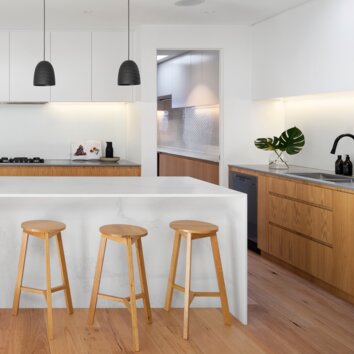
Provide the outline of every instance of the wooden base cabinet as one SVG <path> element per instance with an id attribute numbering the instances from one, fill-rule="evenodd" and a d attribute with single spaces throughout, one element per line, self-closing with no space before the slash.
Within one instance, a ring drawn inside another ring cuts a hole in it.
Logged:
<path id="1" fill-rule="evenodd" d="M 258 198 L 259 202 L 258 211 L 258 246 L 264 255 L 284 265 L 350 302 L 354 303 L 354 191 L 325 186 L 310 182 L 296 181 L 283 177 L 276 177 L 262 173 L 230 167 L 230 171 L 239 172 L 258 176 Z"/>
<path id="2" fill-rule="evenodd" d="M 88 176 L 94 177 L 103 176 L 141 176 L 141 170 L 140 166 L 68 166 L 10 166 L 0 166 L 0 176 L 83 176 L 81 177 Z"/>
<path id="3" fill-rule="evenodd" d="M 176 155 L 165 153 L 158 153 L 158 176 L 189 176 L 212 183 L 219 184 L 219 163 L 210 161 Z"/>

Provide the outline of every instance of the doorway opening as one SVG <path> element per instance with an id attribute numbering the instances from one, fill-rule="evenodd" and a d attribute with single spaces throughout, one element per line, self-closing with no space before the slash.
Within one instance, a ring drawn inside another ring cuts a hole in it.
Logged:
<path id="1" fill-rule="evenodd" d="M 219 133 L 220 113 L 219 84 L 220 80 L 219 67 L 219 50 L 157 50 L 157 149 L 158 153 L 157 166 L 158 176 L 190 176 L 213 183 L 219 184 L 219 160 L 220 152 Z"/>

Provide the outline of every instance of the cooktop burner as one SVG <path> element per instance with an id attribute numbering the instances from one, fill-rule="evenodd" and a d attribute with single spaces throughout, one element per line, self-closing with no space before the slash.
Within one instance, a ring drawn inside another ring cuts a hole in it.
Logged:
<path id="1" fill-rule="evenodd" d="M 0 159 L 0 163 L 15 163 L 13 164 L 20 163 L 18 164 L 25 163 L 33 163 L 37 164 L 40 163 L 44 163 L 44 159 L 37 157 L 30 158 L 24 157 L 17 157 L 11 158 L 5 157 L 1 157 Z"/>

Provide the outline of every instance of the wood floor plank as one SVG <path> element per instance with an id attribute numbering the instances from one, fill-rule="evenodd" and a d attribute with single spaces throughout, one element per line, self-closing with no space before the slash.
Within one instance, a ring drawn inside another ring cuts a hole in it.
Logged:
<path id="1" fill-rule="evenodd" d="M 249 257 L 249 324 L 244 326 L 234 318 L 231 326 L 225 326 L 221 310 L 192 308 L 190 314 L 190 341 L 183 340 L 183 309 L 172 309 L 169 313 L 162 309 L 153 309 L 153 324 L 146 323 L 142 309 L 138 309 L 138 322 L 141 354 L 242 354 L 338 354 L 354 353 L 354 306 L 341 300 L 285 269 L 250 252 Z M 68 315 L 65 309 L 53 309 L 54 329 L 54 340 L 48 342 L 46 323 L 46 309 L 21 309 L 18 316 L 11 316 L 11 309 L 0 309 L 0 353 L 15 354 L 41 353 L 46 354 L 106 354 L 133 353 L 130 312 L 126 309 L 98 309 L 92 326 L 87 325 L 88 309 L 75 309 L 74 315 Z"/>

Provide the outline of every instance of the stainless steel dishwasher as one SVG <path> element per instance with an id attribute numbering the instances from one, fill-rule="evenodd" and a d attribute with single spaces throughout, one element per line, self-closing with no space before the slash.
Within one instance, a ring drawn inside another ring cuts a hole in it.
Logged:
<path id="1" fill-rule="evenodd" d="M 258 177 L 249 175 L 236 172 L 230 172 L 230 188 L 237 191 L 245 193 L 248 196 L 247 201 L 248 228 L 248 248 L 260 254 L 260 251 L 257 246 L 257 210 L 258 204 L 257 200 L 258 188 Z"/>

